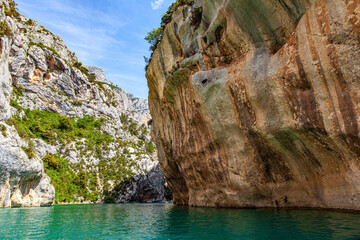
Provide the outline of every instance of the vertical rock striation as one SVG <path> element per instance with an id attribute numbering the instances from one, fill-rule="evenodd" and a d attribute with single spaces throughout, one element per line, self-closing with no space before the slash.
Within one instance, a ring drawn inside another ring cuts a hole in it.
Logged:
<path id="1" fill-rule="evenodd" d="M 193 5 L 178 8 L 164 32 L 164 36 L 154 52 L 146 73 L 148 81 L 150 110 L 153 118 L 152 136 L 156 139 L 160 164 L 177 204 L 216 207 L 316 207 L 360 210 L 360 143 L 359 134 L 360 112 L 360 2 L 356 0 L 221 0 L 213 1 L 197 0 Z"/>

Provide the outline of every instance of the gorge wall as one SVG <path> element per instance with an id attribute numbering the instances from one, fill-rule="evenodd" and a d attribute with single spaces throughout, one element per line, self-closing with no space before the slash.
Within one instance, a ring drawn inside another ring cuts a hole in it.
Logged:
<path id="1" fill-rule="evenodd" d="M 148 80 L 150 112 L 153 118 L 152 133 L 157 145 L 160 164 L 177 204 L 213 207 L 315 207 L 360 210 L 360 143 L 359 134 L 360 112 L 360 0 L 195 0 L 193 4 L 179 7 L 173 14 L 171 22 L 166 25 L 161 42 L 157 46 L 148 65 L 146 75 Z"/>

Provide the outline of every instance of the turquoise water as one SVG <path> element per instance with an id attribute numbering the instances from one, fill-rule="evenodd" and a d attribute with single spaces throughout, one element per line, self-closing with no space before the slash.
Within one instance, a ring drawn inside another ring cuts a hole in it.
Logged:
<path id="1" fill-rule="evenodd" d="M 244 209 L 212 209 L 180 207 L 169 204 L 114 204 L 112 205 L 79 205 L 57 206 L 46 208 L 0 209 L 0 239 L 249 239 L 253 240 L 276 239 L 289 239 L 293 240 L 300 239 L 337 239 L 360 239 L 360 214 L 343 212 L 306 210 Z"/>

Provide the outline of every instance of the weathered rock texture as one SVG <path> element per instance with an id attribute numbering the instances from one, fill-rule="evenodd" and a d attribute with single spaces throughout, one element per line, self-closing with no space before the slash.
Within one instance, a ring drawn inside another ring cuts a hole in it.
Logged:
<path id="1" fill-rule="evenodd" d="M 50 183 L 50 179 L 44 172 L 43 162 L 38 157 L 30 159 L 24 152 L 21 147 L 26 147 L 28 144 L 19 137 L 15 128 L 6 125 L 5 135 L 0 133 L 0 207 L 10 207 L 33 206 L 44 206 L 53 205 L 55 193 L 54 187 Z"/>
<path id="2" fill-rule="evenodd" d="M 0 129 L 0 207 L 42 206 L 54 204 L 54 184 L 45 173 L 43 161 L 48 155 L 64 159 L 71 168 L 65 178 L 69 181 L 69 176 L 80 176 L 84 171 L 87 177 L 83 185 L 86 191 L 72 194 L 71 200 L 59 200 L 55 197 L 55 201 L 91 201 L 102 201 L 107 194 L 124 180 L 133 176 L 144 177 L 157 167 L 156 151 L 152 145 L 148 126 L 150 115 L 147 100 L 135 98 L 104 78 L 105 74 L 100 68 L 82 66 L 74 53 L 69 51 L 60 37 L 56 36 L 34 21 L 19 14 L 12 14 L 15 10 L 12 0 L 0 0 Z M 50 141 L 42 136 L 34 134 L 34 129 L 42 127 L 40 122 L 37 127 L 27 126 L 20 132 L 13 120 L 21 121 L 27 118 L 27 112 L 36 110 L 46 113 L 50 112 L 76 120 L 89 116 L 103 120 L 98 132 L 107 138 L 92 145 L 85 135 L 63 141 L 55 133 L 50 131 L 54 141 Z M 158 187 L 164 189 L 164 179 Z M 27 129 L 32 134 L 26 138 Z M 125 193 L 131 197 L 135 192 Z M 163 178 L 161 171 L 158 177 Z"/>
<path id="3" fill-rule="evenodd" d="M 54 188 L 50 183 L 49 177 L 45 174 L 42 161 L 37 157 L 30 160 L 21 147 L 27 147 L 27 143 L 21 139 L 14 128 L 9 126 L 3 122 L 11 117 L 10 98 L 12 91 L 12 81 L 9 69 L 9 57 L 11 50 L 12 39 L 7 36 L 3 36 L 0 41 L 0 131 L 1 129 L 0 138 L 0 207 L 38 206 L 45 206 L 52 205 L 54 201 Z M 2 7 L 0 10 L 0 21 L 5 24 L 13 27 L 14 23 L 12 18 L 5 16 L 4 9 L 9 7 L 9 1 L 0 0 Z"/>
<path id="4" fill-rule="evenodd" d="M 150 110 L 153 117 L 153 135 L 156 140 L 161 167 L 174 196 L 175 203 L 196 206 L 223 207 L 316 207 L 360 210 L 360 143 L 359 134 L 360 112 L 360 0 L 248 0 L 206 1 L 197 0 L 194 5 L 179 8 L 173 16 L 173 20 L 166 26 L 163 38 L 153 55 L 146 74 L 150 91 L 149 96 Z M 202 15 L 200 25 L 193 16 L 196 7 L 202 7 Z"/>
<path id="5" fill-rule="evenodd" d="M 139 175 L 132 178 L 127 181 L 125 181 L 114 188 L 111 195 L 114 196 L 114 200 L 116 203 L 139 202 L 143 203 L 156 202 L 165 202 L 171 199 L 166 199 L 165 184 L 165 180 L 159 165 L 158 165 L 145 175 Z"/>

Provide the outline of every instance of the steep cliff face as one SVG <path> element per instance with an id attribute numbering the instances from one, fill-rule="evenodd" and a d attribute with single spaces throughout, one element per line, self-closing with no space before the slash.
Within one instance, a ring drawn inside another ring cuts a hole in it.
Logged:
<path id="1" fill-rule="evenodd" d="M 105 78 L 105 74 L 100 68 L 82 65 L 74 54 L 68 50 L 60 37 L 54 35 L 36 22 L 17 13 L 15 3 L 11 0 L 1 0 L 0 5 L 0 122 L 0 207 L 42 206 L 60 202 L 92 202 L 110 199 L 114 202 L 122 201 L 122 196 L 127 195 L 131 200 L 136 192 L 124 192 L 115 196 L 112 190 L 117 186 L 134 178 L 148 179 L 157 168 L 156 150 L 151 140 L 148 125 L 150 118 L 147 100 L 135 98 Z M 162 184 L 153 187 L 161 190 L 146 201 L 165 201 L 164 181 L 157 181 Z M 133 185 L 141 192 L 141 188 L 135 181 Z M 163 178 L 161 172 L 157 172 L 159 178 Z"/>
<path id="2" fill-rule="evenodd" d="M 29 144 L 20 138 L 15 128 L 8 125 L 3 121 L 8 120 L 11 116 L 10 100 L 12 92 L 12 80 L 9 68 L 9 61 L 12 43 L 12 38 L 13 34 L 11 28 L 15 26 L 13 19 L 5 14 L 5 10 L 11 9 L 10 2 L 1 0 L 1 8 L 0 17 L 1 33 L 0 52 L 1 50 L 0 61 L 0 154 L 0 207 L 38 206 L 45 206 L 53 204 L 55 191 L 53 186 L 50 183 L 50 179 L 44 172 L 43 164 L 40 158 L 37 156 L 31 159 L 27 156 L 24 150 Z"/>
<path id="3" fill-rule="evenodd" d="M 164 36 L 154 52 L 146 73 L 149 87 L 149 101 L 153 124 L 152 132 L 157 144 L 160 164 L 177 204 L 218 207 L 312 207 L 353 209 L 360 210 L 360 141 L 359 137 L 360 107 L 359 101 L 360 77 L 360 2 L 348 0 L 228 0 L 206 1 L 197 0 L 193 5 L 178 8 L 164 32 Z"/>

